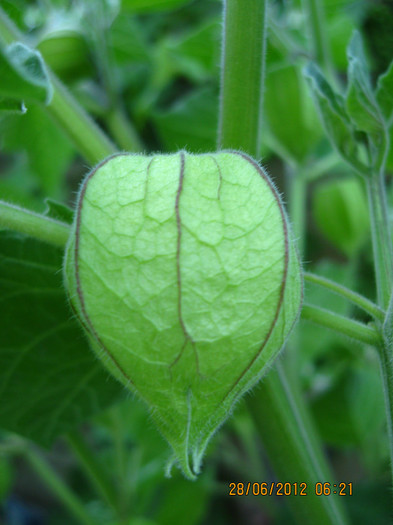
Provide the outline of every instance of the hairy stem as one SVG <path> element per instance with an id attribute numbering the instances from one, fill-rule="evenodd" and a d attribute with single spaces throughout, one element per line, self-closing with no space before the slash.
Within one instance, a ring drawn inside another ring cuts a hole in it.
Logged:
<path id="1" fill-rule="evenodd" d="M 380 173 L 378 174 L 372 174 L 367 180 L 367 185 L 370 215 L 373 250 L 378 303 L 383 309 L 387 308 L 393 287 L 393 258 L 392 239 L 389 226 L 389 222 L 388 209 L 385 188 L 384 176 Z"/>
<path id="2" fill-rule="evenodd" d="M 249 396 L 248 405 L 265 448 L 279 481 L 297 483 L 299 494 L 301 489 L 300 483 L 306 484 L 307 494 L 306 498 L 296 495 L 286 496 L 285 501 L 290 505 L 297 522 L 302 524 L 335 525 L 344 525 L 346 521 L 342 506 L 342 502 L 337 496 L 321 497 L 316 496 L 314 491 L 315 483 L 320 482 L 332 482 L 332 475 L 328 468 L 319 443 L 314 431 L 312 422 L 300 394 L 300 389 L 292 377 L 285 369 L 283 363 L 278 362 L 265 378 L 260 386 Z"/>
<path id="3" fill-rule="evenodd" d="M 296 169 L 286 165 L 286 172 L 289 185 L 289 193 L 290 197 L 289 204 L 289 209 L 294 235 L 297 242 L 298 251 L 301 258 L 304 256 L 305 244 L 306 207 L 307 187 L 307 183 L 305 178 L 301 172 L 301 168 L 297 165 Z"/>
<path id="4" fill-rule="evenodd" d="M 389 442 L 391 475 L 393 484 L 393 372 L 392 305 L 393 283 L 393 253 L 392 240 L 386 195 L 384 174 L 383 176 L 384 163 L 382 160 L 380 170 L 369 177 L 367 183 L 374 262 L 378 304 L 387 311 L 383 326 L 384 342 L 378 347 L 379 353 L 380 369 L 384 394 L 386 418 Z"/>
<path id="5" fill-rule="evenodd" d="M 384 394 L 387 426 L 389 445 L 390 459 L 391 477 L 393 483 L 393 343 L 391 340 L 389 345 L 386 341 L 384 345 L 380 345 L 379 350 L 379 355 L 380 369 Z"/>
<path id="6" fill-rule="evenodd" d="M 223 54 L 221 85 L 221 101 L 219 121 L 219 147 L 240 149 L 255 157 L 258 153 L 260 138 L 260 127 L 262 115 L 262 104 L 267 1 L 263 0 L 227 0 L 225 4 Z M 258 389 L 258 397 L 249 396 L 248 403 L 260 436 L 264 442 L 275 472 L 279 480 L 291 479 L 311 483 L 322 480 L 316 476 L 329 471 L 314 430 L 307 416 L 307 408 L 301 396 L 299 384 L 290 383 L 284 368 L 270 372 Z M 300 523 L 304 525 L 346 523 L 345 514 L 337 499 L 297 498 L 286 499 Z M 276 448 L 275 443 L 283 443 L 282 436 L 286 436 L 285 446 Z M 307 436 L 307 447 L 299 436 Z M 287 408 L 290 400 L 291 408 Z"/>
<path id="7" fill-rule="evenodd" d="M 374 328 L 337 314 L 328 310 L 316 306 L 308 305 L 304 305 L 301 314 L 301 318 L 333 330 L 337 333 L 351 338 L 358 341 L 358 342 L 376 346 L 381 344 L 381 337 L 378 331 Z"/>
<path id="8" fill-rule="evenodd" d="M 116 152 L 117 148 L 98 126 L 97 126 L 93 120 L 78 103 L 71 94 L 55 75 L 51 73 L 50 76 L 54 90 L 52 100 L 49 105 L 45 108 L 58 124 L 68 135 L 79 152 L 93 166 L 106 157 Z"/>
<path id="9" fill-rule="evenodd" d="M 220 111 L 218 139 L 218 147 L 238 149 L 254 156 L 258 155 L 260 140 L 260 135 L 264 78 L 264 59 L 266 43 L 266 32 L 267 0 L 224 0 L 224 18 L 222 62 Z"/>
<path id="10" fill-rule="evenodd" d="M 306 281 L 317 284 L 349 300 L 350 302 L 380 321 L 384 321 L 385 312 L 378 306 L 374 303 L 363 296 L 349 289 L 342 285 L 324 277 L 308 272 L 304 272 L 303 276 Z"/>
<path id="11" fill-rule="evenodd" d="M 57 246 L 64 247 L 68 238 L 70 229 L 68 225 L 59 221 L 53 219 L 36 213 L 2 201 L 0 201 L 0 228 L 13 230 L 33 237 L 37 239 Z"/>
<path id="12" fill-rule="evenodd" d="M 127 116 L 120 100 L 116 106 L 108 112 L 105 118 L 106 124 L 111 134 L 121 148 L 126 151 L 135 152 L 141 151 L 143 148 L 141 141 L 134 127 Z"/>
<path id="13" fill-rule="evenodd" d="M 340 167 L 343 163 L 342 158 L 338 155 L 336 151 L 328 153 L 316 160 L 309 166 L 304 167 L 303 177 L 309 182 L 313 181 L 324 175 L 328 173 L 334 169 Z"/>

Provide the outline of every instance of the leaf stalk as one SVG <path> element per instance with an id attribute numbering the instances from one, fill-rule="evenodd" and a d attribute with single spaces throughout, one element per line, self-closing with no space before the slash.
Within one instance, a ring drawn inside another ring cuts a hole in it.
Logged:
<path id="1" fill-rule="evenodd" d="M 68 224 L 61 222 L 34 212 L 0 200 L 0 228 L 10 229 L 30 236 L 37 239 L 59 247 L 64 247 L 68 239 L 70 229 Z"/>

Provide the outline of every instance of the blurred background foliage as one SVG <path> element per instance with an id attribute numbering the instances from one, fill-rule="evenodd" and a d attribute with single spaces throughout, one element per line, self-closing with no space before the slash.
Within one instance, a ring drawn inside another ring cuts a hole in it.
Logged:
<path id="1" fill-rule="evenodd" d="M 46 63 L 121 149 L 170 152 L 183 148 L 195 153 L 215 150 L 219 101 L 222 1 L 216 0 L 37 0 L 1 0 L 1 6 L 26 37 L 26 43 L 40 51 Z M 169 450 L 153 427 L 142 404 L 130 398 L 122 401 L 115 385 L 102 406 L 114 405 L 84 423 L 81 430 L 92 451 L 102 459 L 103 468 L 109 472 L 128 520 L 120 522 L 90 484 L 75 455 L 63 438 L 55 439 L 57 433 L 40 440 L 41 427 L 25 433 L 18 420 L 7 428 L 47 446 L 42 452 L 60 477 L 79 495 L 94 523 L 114 525 L 238 524 L 292 524 L 283 501 L 278 498 L 228 497 L 228 482 L 268 481 L 274 478 L 247 411 L 241 404 L 212 444 L 199 480 L 191 484 L 177 473 L 169 480 L 162 474 Z M 308 183 L 305 205 L 306 237 L 302 239 L 304 267 L 373 298 L 374 290 L 367 204 L 364 186 L 332 150 L 320 124 L 302 70 L 309 57 L 303 2 L 299 0 L 275 0 L 270 5 L 261 158 L 291 208 L 289 188 L 296 177 L 305 177 Z M 388 456 L 384 423 L 383 397 L 375 352 L 303 321 L 297 331 L 292 366 L 300 381 L 339 481 L 354 482 L 354 496 L 344 498 L 354 523 L 384 525 L 389 522 Z M 78 186 L 89 167 L 66 135 L 39 104 L 30 103 L 23 115 L 4 107 L 0 114 L 0 198 L 43 213 L 48 198 L 73 207 Z M 7 525 L 75 523 L 46 486 L 40 481 L 22 452 L 34 444 L 4 430 L 0 450 L 0 520 Z M 331 57 L 339 80 L 344 84 L 347 62 L 345 51 L 354 27 L 362 31 L 373 77 L 386 70 L 393 56 L 393 6 L 390 1 L 354 0 L 323 0 Z M 367 321 L 362 312 L 354 311 L 342 300 L 308 283 L 305 292 L 308 301 Z M 393 156 L 391 152 L 388 177 L 393 172 Z M 53 254 L 53 266 L 62 262 Z M 3 395 L 2 405 L 12 400 Z M 393 191 L 390 187 L 390 201 L 393 206 Z"/>

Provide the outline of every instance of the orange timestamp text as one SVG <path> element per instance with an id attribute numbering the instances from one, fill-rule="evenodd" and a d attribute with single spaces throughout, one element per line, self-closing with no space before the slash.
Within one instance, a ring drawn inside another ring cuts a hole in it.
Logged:
<path id="1" fill-rule="evenodd" d="M 339 496 L 353 496 L 353 482 L 332 483 L 328 482 L 318 482 L 314 484 L 303 482 L 241 482 L 235 483 L 233 482 L 229 484 L 229 496 L 246 496 L 250 495 L 257 496 L 305 496 L 309 495 L 322 496 L 338 495 Z"/>

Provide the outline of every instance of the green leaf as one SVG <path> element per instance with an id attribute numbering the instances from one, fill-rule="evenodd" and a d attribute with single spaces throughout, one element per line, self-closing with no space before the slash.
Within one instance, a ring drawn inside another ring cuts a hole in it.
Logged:
<path id="1" fill-rule="evenodd" d="M 75 76 L 92 76 L 94 71 L 89 56 L 89 51 L 86 41 L 81 34 L 74 30 L 57 30 L 44 35 L 37 45 L 37 49 L 43 56 L 47 65 L 57 74 L 63 77 L 74 79 Z"/>
<path id="2" fill-rule="evenodd" d="M 27 111 L 25 106 L 23 102 L 12 99 L 1 97 L 0 98 L 0 116 L 2 116 L 10 114 L 17 114 L 21 115 L 25 113 Z"/>
<path id="3" fill-rule="evenodd" d="M 10 165 L 7 171 L 1 176 L 0 193 L 0 199 L 6 202 L 10 202 L 23 208 L 26 208 L 39 213 L 43 212 L 43 206 L 40 188 L 34 175 L 31 171 L 28 160 L 27 155 L 20 155 L 14 158 L 14 162 Z M 0 136 L 1 134 L 1 121 L 0 123 Z"/>
<path id="4" fill-rule="evenodd" d="M 48 196 L 61 199 L 63 187 L 65 180 L 64 174 L 68 167 L 74 154 L 74 150 L 69 139 L 62 130 L 57 126 L 40 105 L 32 103 L 23 117 L 9 117 L 0 124 L 0 131 L 4 136 L 2 141 L 3 150 L 9 152 L 18 152 L 23 151 L 27 152 L 30 168 L 39 184 L 41 190 Z"/>
<path id="5" fill-rule="evenodd" d="M 334 355 L 330 360 L 340 367 L 340 362 L 347 354 L 346 349 L 352 344 L 333 331 L 325 331 L 324 337 L 320 337 L 320 327 L 311 323 L 303 322 L 299 333 L 300 342 L 299 363 L 299 368 L 305 380 L 307 388 L 318 383 L 320 379 L 318 375 L 324 375 L 324 382 L 331 382 L 336 372 L 330 368 L 326 371 L 321 366 L 317 371 L 313 363 L 325 363 L 329 361 L 329 355 Z M 305 301 L 310 304 L 320 304 L 329 310 L 345 316 L 350 316 L 350 303 L 340 296 L 312 283 L 305 282 Z M 313 272 L 350 288 L 355 288 L 354 272 L 350 265 L 343 265 L 324 258 L 311 268 Z"/>
<path id="6" fill-rule="evenodd" d="M 127 525 L 161 525 L 161 524 L 148 518 L 140 517 L 133 518 L 132 517 L 128 523 L 127 521 Z M 112 525 L 121 525 L 120 523 L 116 523 Z"/>
<path id="7" fill-rule="evenodd" d="M 321 130 L 315 110 L 308 93 L 307 88 L 298 68 L 292 65 L 286 64 L 280 67 L 275 67 L 267 74 L 264 98 L 264 110 L 270 131 L 284 150 L 287 158 L 293 159 L 297 162 L 302 162 L 321 137 Z"/>
<path id="8" fill-rule="evenodd" d="M 73 210 L 64 204 L 49 198 L 45 199 L 46 209 L 44 214 L 52 218 L 68 224 L 72 224 L 74 214 Z"/>
<path id="9" fill-rule="evenodd" d="M 31 49 L 19 42 L 15 42 L 6 47 L 0 47 L 0 94 L 7 97 L 18 100 L 41 102 L 49 104 L 52 96 L 52 88 L 46 67 L 40 53 Z"/>
<path id="10" fill-rule="evenodd" d="M 187 525 L 197 525 L 201 523 L 208 507 L 210 487 L 209 479 L 203 479 L 195 484 L 191 484 L 184 479 L 178 477 L 168 481 L 165 486 L 161 504 L 155 517 L 156 521 L 161 525 L 171 525 L 184 522 L 184 516 L 187 516 Z"/>
<path id="11" fill-rule="evenodd" d="M 369 224 L 367 200 L 360 181 L 354 178 L 341 179 L 324 182 L 316 186 L 313 195 L 313 214 L 317 225 L 320 231 L 328 238 L 330 242 L 349 257 L 355 255 L 362 246 L 367 238 L 370 226 Z"/>
<path id="12" fill-rule="evenodd" d="M 121 11 L 114 21 L 110 28 L 110 37 L 109 46 L 115 57 L 117 62 L 121 64 L 140 63 L 146 66 L 151 60 L 151 50 L 148 44 L 143 25 L 139 24 L 137 19 L 132 14 Z M 131 71 L 130 77 L 132 77 L 134 71 Z M 118 72 L 124 74 L 124 70 Z"/>
<path id="13" fill-rule="evenodd" d="M 27 0 L 1 0 L 1 7 L 4 11 L 20 30 L 23 31 L 27 30 L 26 23 L 26 11 L 28 7 Z"/>
<path id="14" fill-rule="evenodd" d="M 217 65 L 219 62 L 219 49 L 217 45 L 219 38 L 220 25 L 218 20 L 213 20 L 179 37 L 174 37 L 170 38 L 163 43 L 170 54 L 171 58 L 172 66 L 177 73 L 185 75 L 196 81 L 202 81 L 209 77 L 215 76 Z"/>
<path id="15" fill-rule="evenodd" d="M 92 415 L 122 398 L 124 389 L 111 379 L 91 352 L 80 328 L 72 316 L 64 294 L 61 275 L 62 251 L 48 245 L 12 232 L 0 232 L 0 331 L 1 335 L 0 352 L 0 427 L 23 435 L 45 445 L 50 444 L 58 435 L 68 431 Z"/>
<path id="16" fill-rule="evenodd" d="M 172 10 L 180 7 L 189 3 L 192 0 L 123 0 L 122 5 L 124 10 L 131 11 L 137 13 L 145 13 L 157 11 L 161 11 Z"/>
<path id="17" fill-rule="evenodd" d="M 13 487 L 14 476 L 13 467 L 11 464 L 10 459 L 1 455 L 0 456 L 0 501 L 4 502 L 11 491 Z"/>
<path id="18" fill-rule="evenodd" d="M 207 88 L 198 90 L 176 102 L 169 110 L 163 111 L 158 110 L 152 115 L 161 140 L 164 146 L 166 151 L 176 151 L 184 147 L 190 152 L 213 151 L 216 146 L 217 118 L 218 110 L 218 95 L 212 90 Z"/>
<path id="19" fill-rule="evenodd" d="M 344 106 L 344 101 L 340 94 L 335 93 L 327 81 L 318 67 L 314 63 L 309 63 L 305 69 L 305 74 L 310 83 L 312 95 L 319 112 L 323 125 L 330 140 L 342 157 L 358 171 L 362 173 L 368 173 L 368 168 L 359 161 L 357 153 L 358 147 L 354 135 L 354 131 Z"/>
<path id="20" fill-rule="evenodd" d="M 356 484 L 356 489 L 351 497 L 346 499 L 349 512 L 353 523 L 357 525 L 370 525 L 370 523 L 377 525 L 388 525 L 391 515 L 391 495 L 386 488 L 386 482 L 384 477 L 380 474 L 383 470 L 384 466 L 389 462 L 385 457 L 383 462 L 372 465 L 374 473 L 376 466 L 380 467 L 379 472 L 374 475 L 370 475 L 370 464 L 367 469 L 368 475 L 359 480 Z M 385 6 L 388 10 L 389 3 Z M 376 4 L 382 6 L 383 4 Z"/>
<path id="21" fill-rule="evenodd" d="M 383 74 L 379 76 L 378 81 L 376 95 L 377 101 L 385 118 L 388 125 L 390 126 L 393 122 L 393 61 L 392 61 L 387 71 Z"/>
<path id="22" fill-rule="evenodd" d="M 368 453 L 373 458 L 373 448 L 383 432 L 384 423 L 383 394 L 377 365 L 373 362 L 359 363 L 341 375 L 331 389 L 328 390 L 318 397 L 313 404 L 313 412 L 323 438 L 328 444 L 339 446 L 361 445 L 364 453 Z"/>
<path id="23" fill-rule="evenodd" d="M 343 9 L 337 8 L 335 5 L 332 9 L 333 15 L 328 22 L 326 29 L 333 62 L 337 71 L 344 71 L 347 67 L 347 61 L 346 50 L 347 44 L 351 37 L 356 25 L 353 17 Z"/>
<path id="24" fill-rule="evenodd" d="M 370 134 L 370 135 L 377 144 L 380 136 L 383 132 L 384 122 L 372 89 L 360 34 L 355 31 L 347 50 L 349 64 L 348 71 L 348 88 L 346 96 L 346 105 L 348 113 L 357 130 Z"/>
<path id="25" fill-rule="evenodd" d="M 108 410 L 97 415 L 93 421 L 96 430 L 102 437 L 102 442 L 112 443 L 115 432 L 121 443 L 129 443 L 134 445 L 124 457 L 123 472 L 133 472 L 132 479 L 128 477 L 125 491 L 132 491 L 136 489 L 136 498 L 132 500 L 132 513 L 136 516 L 151 515 L 153 508 L 157 509 L 157 492 L 162 493 L 169 480 L 163 477 L 163 467 L 168 459 L 168 448 L 158 431 L 152 424 L 150 416 L 144 405 L 132 395 L 122 402 Z M 116 447 L 109 447 L 108 451 L 107 460 L 109 464 L 115 465 L 118 459 Z"/>

